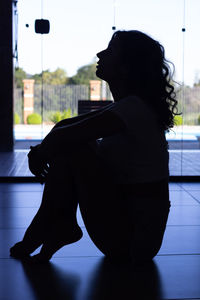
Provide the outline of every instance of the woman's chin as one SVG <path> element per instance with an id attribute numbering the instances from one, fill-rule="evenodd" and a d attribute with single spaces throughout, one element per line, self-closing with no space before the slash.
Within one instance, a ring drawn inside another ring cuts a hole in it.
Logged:
<path id="1" fill-rule="evenodd" d="M 96 76 L 102 79 L 101 76 L 101 74 L 97 68 L 96 72 Z"/>
<path id="2" fill-rule="evenodd" d="M 106 80 L 101 71 L 97 68 L 96 72 L 96 76 L 103 80 Z"/>

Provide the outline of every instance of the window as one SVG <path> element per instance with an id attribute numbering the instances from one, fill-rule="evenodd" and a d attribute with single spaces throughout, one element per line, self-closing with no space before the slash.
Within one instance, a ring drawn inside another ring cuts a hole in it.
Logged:
<path id="1" fill-rule="evenodd" d="M 199 32 L 199 20 L 200 2 L 195 0 L 186 1 L 182 0 L 142 0 L 138 1 L 126 0 L 109 1 L 105 0 L 98 1 L 88 0 L 83 1 L 79 0 L 71 1 L 59 0 L 55 1 L 33 0 L 28 1 L 22 0 L 18 2 L 19 28 L 19 65 L 15 72 L 15 121 L 14 130 L 16 139 L 42 139 L 52 127 L 54 123 L 62 118 L 77 114 L 77 100 L 90 99 L 92 91 L 100 90 L 99 94 L 93 97 L 110 99 L 111 95 L 104 83 L 94 88 L 94 82 L 90 83 L 90 80 L 96 80 L 94 69 L 96 53 L 105 48 L 113 32 L 113 28 L 126 30 L 135 29 L 143 31 L 160 41 L 165 48 L 167 58 L 175 64 L 175 75 L 177 95 L 179 102 L 179 110 L 184 113 L 177 118 L 177 125 L 172 132 L 166 134 L 169 143 L 170 157 L 170 175 L 200 175 L 200 64 L 199 55 L 200 51 Z M 35 20 L 41 18 L 50 20 L 50 34 L 36 34 L 34 30 Z M 31 118 L 27 119 L 27 116 L 34 113 Z"/>

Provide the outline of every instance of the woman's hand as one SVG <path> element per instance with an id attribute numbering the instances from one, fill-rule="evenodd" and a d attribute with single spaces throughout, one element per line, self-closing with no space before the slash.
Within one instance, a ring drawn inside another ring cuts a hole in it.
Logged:
<path id="1" fill-rule="evenodd" d="M 32 174 L 33 174 L 39 179 L 40 183 L 44 183 L 48 174 L 49 168 L 48 159 L 44 152 L 40 150 L 40 144 L 34 147 L 32 146 L 29 148 L 31 149 L 29 153 L 28 154 L 28 158 L 29 168 Z"/>

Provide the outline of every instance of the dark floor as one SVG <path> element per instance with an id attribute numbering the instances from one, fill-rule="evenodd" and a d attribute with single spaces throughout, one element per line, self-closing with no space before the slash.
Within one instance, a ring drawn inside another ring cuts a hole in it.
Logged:
<path id="1" fill-rule="evenodd" d="M 84 237 L 79 242 L 65 247 L 57 252 L 49 265 L 31 267 L 9 257 L 9 247 L 21 239 L 26 228 L 37 210 L 40 203 L 43 187 L 37 183 L 0 183 L 0 294 L 0 300 L 17 300 L 58 299 L 80 300 L 145 299 L 200 299 L 200 183 L 170 183 L 170 198 L 172 205 L 165 235 L 162 247 L 153 264 L 142 269 L 133 269 L 129 265 L 113 264 L 108 263 L 102 254 L 91 241 L 85 229 L 80 213 L 78 211 L 78 221 L 84 233 Z M 27 145 L 23 146 L 27 149 L 17 149 L 13 152 L 0 154 L 0 177 L 15 177 L 32 178 L 32 174 L 28 171 Z M 186 150 L 182 151 L 176 150 L 170 150 L 170 169 L 171 175 L 200 175 L 200 151 Z"/>
<path id="2" fill-rule="evenodd" d="M 79 242 L 65 247 L 57 252 L 50 263 L 46 265 L 31 266 L 9 257 L 9 249 L 13 244 L 21 239 L 26 228 L 37 210 L 40 203 L 43 186 L 37 183 L 0 183 L 0 271 L 0 300 L 35 300 L 39 299 L 50 300 L 68 299 L 73 300 L 82 300 L 143 299 L 147 300 L 154 299 L 200 299 L 200 183 L 170 183 L 170 199 L 172 205 L 162 246 L 152 265 L 137 269 L 125 264 L 113 264 L 109 263 L 91 241 L 85 229 L 80 213 L 78 211 L 78 221 L 84 233 L 84 237 Z"/>

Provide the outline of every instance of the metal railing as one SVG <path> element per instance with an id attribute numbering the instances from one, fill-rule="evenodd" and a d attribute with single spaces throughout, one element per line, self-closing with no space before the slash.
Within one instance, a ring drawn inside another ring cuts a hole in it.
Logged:
<path id="1" fill-rule="evenodd" d="M 78 110 L 78 100 L 90 99 L 90 93 L 89 86 L 85 85 L 43 85 L 43 102 L 41 96 L 42 86 L 37 84 L 34 87 L 34 112 L 41 114 L 43 111 L 43 120 L 48 122 L 48 117 L 50 112 L 60 111 L 61 112 L 70 109 L 73 115 L 77 114 Z M 195 87 L 184 87 L 184 100 L 182 97 L 182 89 L 177 90 L 177 98 L 179 105 L 178 104 L 179 111 L 183 113 L 183 125 L 200 125 L 200 87 L 199 86 Z M 23 90 L 18 88 L 14 88 L 14 112 L 19 115 L 22 123 L 23 123 Z M 104 91 L 104 96 L 106 96 L 106 100 L 112 100 L 112 96 L 107 85 Z M 43 104 L 43 110 L 42 107 L 42 102 Z"/>

